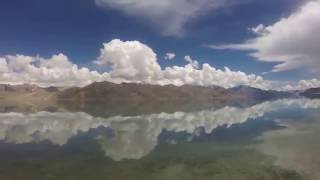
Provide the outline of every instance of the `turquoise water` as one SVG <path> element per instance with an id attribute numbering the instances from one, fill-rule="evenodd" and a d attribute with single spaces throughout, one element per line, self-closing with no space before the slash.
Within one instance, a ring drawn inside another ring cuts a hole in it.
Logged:
<path id="1" fill-rule="evenodd" d="M 16 112 L 5 111 L 0 114 L 0 179 L 9 180 L 64 179 L 131 180 L 151 179 L 167 180 L 187 179 L 194 180 L 218 179 L 216 180 L 285 179 L 291 180 L 298 179 L 320 179 L 320 164 L 318 138 L 320 134 L 320 100 L 298 99 L 286 99 L 282 100 L 264 102 L 253 105 L 240 107 L 232 106 L 225 106 L 185 112 L 181 111 L 173 111 L 153 114 L 140 112 L 131 116 L 123 115 L 101 116 L 102 113 L 71 112 L 63 109 L 55 109 L 54 111 Z"/>

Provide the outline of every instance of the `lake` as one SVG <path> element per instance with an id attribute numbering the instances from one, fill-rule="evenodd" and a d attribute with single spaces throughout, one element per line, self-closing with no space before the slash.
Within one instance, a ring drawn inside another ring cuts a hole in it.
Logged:
<path id="1" fill-rule="evenodd" d="M 320 147 L 318 140 L 320 133 L 320 99 L 286 99 L 242 105 L 227 105 L 219 107 L 207 107 L 203 109 L 196 108 L 185 111 L 178 108 L 170 107 L 170 111 L 153 113 L 149 111 L 144 112 L 140 109 L 139 113 L 117 113 L 101 108 L 97 111 L 84 112 L 75 109 L 71 111 L 63 108 L 50 108 L 43 110 L 10 107 L 2 108 L 0 115 L 0 180 L 7 180 L 83 180 L 176 180 L 180 179 L 187 180 L 258 180 L 286 180 L 307 179 L 316 180 L 320 179 Z"/>

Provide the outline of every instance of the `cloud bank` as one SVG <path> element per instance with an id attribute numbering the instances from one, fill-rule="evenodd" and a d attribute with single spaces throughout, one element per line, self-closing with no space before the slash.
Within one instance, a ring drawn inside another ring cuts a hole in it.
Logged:
<path id="1" fill-rule="evenodd" d="M 208 64 L 203 64 L 201 68 L 197 60 L 192 60 L 190 56 L 185 57 L 187 64 L 184 66 L 175 66 L 162 69 L 157 60 L 157 56 L 151 48 L 141 42 L 135 41 L 123 41 L 116 39 L 108 43 L 105 43 L 101 51 L 100 55 L 94 63 L 100 66 L 104 66 L 111 71 L 103 73 L 92 71 L 87 68 L 80 68 L 69 60 L 68 57 L 62 54 L 54 55 L 50 58 L 46 59 L 41 57 L 33 57 L 21 55 L 11 55 L 0 57 L 0 83 L 5 84 L 21 84 L 25 83 L 34 84 L 42 86 L 84 86 L 97 81 L 110 81 L 115 83 L 130 82 L 156 84 L 163 85 L 172 84 L 180 86 L 186 84 L 207 86 L 216 85 L 228 88 L 240 85 L 248 85 L 261 88 L 268 88 L 269 83 L 261 77 L 252 74 L 248 75 L 243 72 L 236 71 L 232 71 L 228 68 L 221 70 L 215 68 Z"/>
<path id="2" fill-rule="evenodd" d="M 319 88 L 320 86 L 320 80 L 318 79 L 313 79 L 309 80 L 303 80 L 299 81 L 298 85 L 296 89 L 300 89 L 303 90 L 311 88 Z"/>
<path id="3" fill-rule="evenodd" d="M 104 46 L 101 50 L 101 55 L 95 63 L 99 65 L 111 67 L 110 76 L 110 81 L 118 83 L 123 82 L 131 82 L 155 84 L 165 85 L 172 84 L 179 86 L 186 84 L 208 86 L 216 85 L 228 88 L 240 85 L 247 85 L 262 88 L 269 88 L 270 82 L 263 80 L 262 76 L 257 76 L 253 74 L 249 75 L 243 72 L 237 71 L 232 71 L 227 67 L 223 70 L 217 69 L 206 63 L 200 66 L 199 62 L 195 60 L 192 60 L 190 56 L 186 56 L 185 59 L 187 63 L 185 66 L 179 66 L 167 67 L 163 69 L 160 66 L 157 60 L 157 56 L 149 46 L 137 41 L 123 41 L 116 39 L 108 43 L 104 44 Z"/>
<path id="4" fill-rule="evenodd" d="M 255 57 L 257 60 L 269 62 L 275 62 L 280 63 L 274 67 L 272 72 L 278 72 L 296 69 L 305 69 L 312 73 L 318 73 L 320 66 L 320 35 L 319 31 L 320 27 L 320 0 L 315 0 L 313 1 L 309 1 L 298 10 L 290 15 L 289 17 L 283 18 L 271 25 L 267 26 L 260 24 L 259 26 L 250 29 L 257 37 L 249 40 L 244 43 L 240 44 L 216 45 L 210 46 L 215 49 L 227 49 L 246 50 L 252 51 L 251 56 Z"/>
<path id="5" fill-rule="evenodd" d="M 211 11 L 216 11 L 222 8 L 227 7 L 239 2 L 235 0 L 160 0 L 95 0 L 97 7 L 110 8 L 118 10 L 129 16 L 132 16 L 146 21 L 160 29 L 162 34 L 168 36 L 181 36 L 184 32 L 184 28 L 185 24 Z"/>
<path id="6" fill-rule="evenodd" d="M 50 58 L 46 59 L 41 57 L 34 57 L 22 55 L 8 55 L 0 58 L 0 84 L 35 84 L 41 86 L 80 86 L 84 86 L 91 83 L 95 81 L 102 81 L 108 79 L 109 75 L 106 73 L 101 74 L 95 71 L 91 71 L 87 68 L 80 68 L 76 65 L 71 63 L 67 56 L 61 54 L 57 54 L 59 55 L 54 55 Z"/>
<path id="7" fill-rule="evenodd" d="M 280 90 L 295 89 L 291 86 L 289 87 L 280 82 L 264 80 L 263 77 L 253 74 L 249 74 L 239 71 L 233 71 L 226 67 L 222 70 L 214 67 L 206 63 L 202 64 L 188 56 L 185 56 L 186 65 L 182 66 L 172 66 L 162 68 L 158 62 L 157 56 L 153 50 L 148 46 L 138 41 L 123 41 L 116 39 L 104 44 L 100 51 L 100 55 L 94 63 L 107 71 L 102 73 L 83 67 L 79 67 L 71 62 L 68 57 L 62 54 L 54 55 L 50 58 L 34 57 L 22 55 L 9 55 L 0 57 L 0 84 L 33 84 L 45 87 L 52 86 L 65 87 L 76 86 L 80 87 L 88 85 L 94 82 L 109 81 L 115 83 L 121 83 L 125 82 L 161 85 L 167 85 L 172 84 L 178 86 L 186 85 L 213 86 L 219 86 L 229 88 L 241 85 L 245 85 L 263 89 L 278 89 Z M 320 85 L 316 79 L 311 81 L 301 81 L 299 87 L 304 87 Z"/>

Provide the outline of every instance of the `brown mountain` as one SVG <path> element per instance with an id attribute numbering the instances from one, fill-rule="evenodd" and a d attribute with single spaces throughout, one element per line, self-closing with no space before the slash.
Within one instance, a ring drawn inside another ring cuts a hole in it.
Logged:
<path id="1" fill-rule="evenodd" d="M 164 86 L 144 84 L 128 83 L 116 84 L 108 82 L 97 82 L 83 88 L 70 88 L 58 94 L 58 99 L 63 100 L 88 101 L 110 101 L 108 102 L 121 101 L 139 102 L 148 101 L 156 101 L 160 102 L 165 101 L 186 101 L 190 100 L 195 101 L 202 101 L 219 100 L 229 98 L 231 98 L 231 94 L 223 88 L 219 87 L 206 87 L 186 85 L 180 87 L 171 85 Z"/>
<path id="2" fill-rule="evenodd" d="M 246 86 L 240 86 L 235 88 L 227 89 L 215 86 L 208 87 L 185 85 L 180 87 L 171 85 L 161 86 L 157 85 L 128 83 L 116 84 L 108 82 L 97 82 L 82 88 L 75 87 L 67 89 L 62 89 L 53 87 L 43 88 L 33 85 L 0 85 L 0 111 L 18 111 L 53 110 L 57 108 L 61 108 L 73 111 L 83 111 L 92 114 L 98 114 L 103 112 L 102 116 L 107 116 L 117 114 L 124 114 L 128 115 L 146 113 L 172 112 L 179 111 L 190 111 L 198 109 L 211 108 L 218 108 L 227 105 L 238 105 L 245 106 L 255 104 L 262 101 L 267 100 L 290 97 L 291 93 L 272 91 L 266 91 Z"/>
<path id="3" fill-rule="evenodd" d="M 126 83 L 118 84 L 107 82 L 96 82 L 82 88 L 75 87 L 66 89 L 61 89 L 53 87 L 43 88 L 33 85 L 0 85 L 0 100 L 15 100 L 19 101 L 23 100 L 32 101 L 67 101 L 90 102 L 138 102 L 153 101 L 157 102 L 178 101 L 223 101 L 227 101 L 239 99 L 248 99 L 267 100 L 279 98 L 290 97 L 291 94 L 287 92 L 267 91 L 247 86 L 241 86 L 229 89 L 216 86 L 207 87 L 187 85 L 180 86 L 168 85 L 163 86 L 146 84 Z"/>
<path id="4" fill-rule="evenodd" d="M 231 101 L 232 97 L 226 89 L 219 87 L 204 87 L 187 85 L 179 87 L 171 85 L 163 86 L 155 85 L 130 83 L 116 84 L 108 82 L 97 82 L 83 88 L 70 88 L 58 94 L 58 98 L 59 104 L 68 109 L 75 111 L 80 109 L 91 114 L 97 114 L 103 112 L 102 116 L 114 115 L 115 114 L 130 115 L 148 113 L 173 112 L 178 111 L 189 111 L 220 106 L 228 101 Z"/>
<path id="5" fill-rule="evenodd" d="M 216 86 L 207 87 L 187 85 L 180 86 L 166 85 L 165 86 L 144 84 L 128 83 L 116 84 L 108 82 L 97 82 L 83 88 L 71 88 L 61 92 L 57 95 L 59 100 L 85 101 L 89 102 L 90 101 L 132 101 L 136 102 L 149 101 L 157 101 L 161 102 L 170 101 L 226 101 L 238 99 L 254 99 L 267 100 L 279 98 L 290 97 L 291 94 L 287 92 L 273 91 L 267 91 L 247 86 L 241 86 L 229 89 Z"/>
<path id="6" fill-rule="evenodd" d="M 59 89 L 51 87 L 49 88 L 43 88 L 33 85 L 29 85 L 25 84 L 21 85 L 4 85 L 3 83 L 0 87 L 0 112 L 33 112 L 47 110 L 56 105 L 56 99 L 58 92 L 59 94 Z"/>
<path id="7" fill-rule="evenodd" d="M 24 85 L 2 85 L 4 84 L 0 85 L 0 100 L 3 101 L 21 101 L 19 102 L 26 101 L 32 101 L 30 102 L 39 101 L 49 101 L 56 99 L 56 96 L 60 89 L 52 87 L 46 88 L 42 88 L 38 86 L 34 85 L 22 84 Z"/>

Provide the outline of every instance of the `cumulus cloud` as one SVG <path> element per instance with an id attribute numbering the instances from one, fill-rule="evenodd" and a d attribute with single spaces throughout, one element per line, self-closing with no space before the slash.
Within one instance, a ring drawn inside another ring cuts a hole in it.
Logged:
<path id="1" fill-rule="evenodd" d="M 109 67 L 112 69 L 109 73 L 111 82 L 134 82 L 156 84 L 164 85 L 168 84 L 181 85 L 188 84 L 195 85 L 208 86 L 217 85 L 228 88 L 240 85 L 247 85 L 260 88 L 270 88 L 270 82 L 264 80 L 261 76 L 257 76 L 253 74 L 249 75 L 243 72 L 237 71 L 232 71 L 227 67 L 223 70 L 217 69 L 208 64 L 203 64 L 201 68 L 198 61 L 194 60 L 189 56 L 184 57 L 188 64 L 184 66 L 175 66 L 162 69 L 158 63 L 156 55 L 148 46 L 137 41 L 122 41 L 117 39 L 105 44 L 101 51 L 101 55 L 95 63 L 99 65 L 104 65 Z"/>
<path id="2" fill-rule="evenodd" d="M 167 60 L 171 60 L 175 58 L 177 56 L 173 53 L 166 53 L 165 57 L 163 57 Z"/>
<path id="3" fill-rule="evenodd" d="M 309 80 L 303 80 L 299 81 L 298 86 L 296 89 L 300 89 L 303 90 L 311 88 L 319 88 L 320 86 L 320 80 L 318 79 L 313 79 Z"/>
<path id="4" fill-rule="evenodd" d="M 68 57 L 62 54 L 54 55 L 49 58 L 35 57 L 20 55 L 8 55 L 0 58 L 0 84 L 21 84 L 25 83 L 43 86 L 84 86 L 93 82 L 108 81 L 115 83 L 121 83 L 126 82 L 165 85 L 171 84 L 179 86 L 187 84 L 189 85 L 210 86 L 219 86 L 229 88 L 241 85 L 246 85 L 263 89 L 273 89 L 284 86 L 276 82 L 265 80 L 260 76 L 253 74 L 249 74 L 239 71 L 234 71 L 226 67 L 222 70 L 214 67 L 206 63 L 202 64 L 188 56 L 184 56 L 187 63 L 185 66 L 174 66 L 161 68 L 156 55 L 152 49 L 146 45 L 138 41 L 123 41 L 116 39 L 102 45 L 104 46 L 100 51 L 100 55 L 94 63 L 109 71 L 102 73 L 90 70 L 86 67 L 81 68 L 71 62 Z"/>
<path id="5" fill-rule="evenodd" d="M 252 51 L 251 56 L 255 57 L 257 60 L 269 62 L 275 62 L 280 63 L 274 67 L 272 72 L 278 72 L 296 69 L 307 69 L 310 73 L 319 72 L 320 64 L 319 59 L 320 61 L 320 36 L 319 32 L 320 26 L 320 0 L 316 0 L 312 1 L 309 1 L 303 5 L 300 9 L 293 13 L 289 16 L 281 19 L 277 22 L 269 26 L 261 25 L 250 29 L 258 36 L 241 44 L 217 45 L 210 46 L 215 49 L 228 49 L 247 50 Z"/>
<path id="6" fill-rule="evenodd" d="M 71 63 L 67 56 L 61 54 L 53 55 L 51 58 L 47 59 L 39 57 L 35 57 L 20 55 L 9 55 L 4 57 L 0 57 L 0 84 L 22 84 L 26 83 L 31 84 L 36 84 L 42 86 L 82 86 L 86 85 L 95 81 L 101 81 L 108 78 L 108 73 L 100 74 L 95 71 L 91 71 L 87 68 L 80 68 L 76 65 Z"/>
<path id="7" fill-rule="evenodd" d="M 190 65 L 196 69 L 200 68 L 199 67 L 199 62 L 197 60 L 193 60 L 190 56 L 186 56 L 185 55 L 184 60 L 190 64 Z"/>
<path id="8" fill-rule="evenodd" d="M 98 60 L 94 62 L 99 65 L 104 65 L 111 66 L 112 70 L 109 74 L 111 78 L 115 81 L 141 82 L 146 83 L 151 83 L 158 79 L 161 71 L 161 68 L 157 61 L 157 57 L 151 48 L 144 44 L 137 41 L 129 41 L 123 42 L 119 39 L 115 39 L 108 43 L 105 43 Z"/>
<path id="9" fill-rule="evenodd" d="M 174 36 L 181 36 L 184 32 L 184 25 L 191 20 L 198 18 L 198 17 L 207 13 L 210 11 L 215 11 L 219 9 L 227 7 L 240 2 L 235 0 L 160 0 L 99 0 L 95 0 L 97 6 L 105 8 L 112 8 L 121 11 L 129 16 L 133 16 L 141 19 L 146 20 L 156 27 L 161 30 L 163 35 Z"/>

